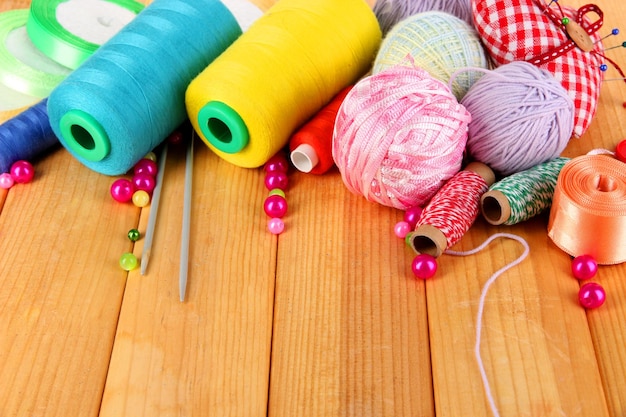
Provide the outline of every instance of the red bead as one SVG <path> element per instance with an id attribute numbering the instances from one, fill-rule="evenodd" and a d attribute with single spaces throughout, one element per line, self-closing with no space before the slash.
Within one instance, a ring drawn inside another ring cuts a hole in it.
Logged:
<path id="1" fill-rule="evenodd" d="M 265 164 L 264 168 L 266 172 L 279 172 L 288 173 L 288 162 L 285 156 L 280 153 L 270 158 Z"/>
<path id="2" fill-rule="evenodd" d="M 599 284 L 594 282 L 590 282 L 585 284 L 580 288 L 578 296 L 580 304 L 585 308 L 592 309 L 597 308 L 603 305 L 606 299 L 606 294 L 604 288 Z"/>
<path id="3" fill-rule="evenodd" d="M 574 258 L 571 265 L 573 275 L 576 279 L 583 280 L 589 279 L 596 275 L 598 269 L 598 265 L 593 257 L 589 255 L 581 255 Z"/>
<path id="4" fill-rule="evenodd" d="M 286 199 L 279 195 L 271 195 L 266 198 L 264 205 L 264 210 L 267 215 L 272 218 L 281 218 L 286 214 L 287 210 L 287 204 Z"/>
<path id="5" fill-rule="evenodd" d="M 140 174 L 146 174 L 155 177 L 158 171 L 158 166 L 156 162 L 150 159 L 143 158 L 134 165 L 133 171 L 135 175 Z"/>
<path id="6" fill-rule="evenodd" d="M 23 160 L 19 160 L 12 164 L 10 170 L 10 174 L 13 179 L 16 183 L 26 183 L 30 182 L 34 178 L 35 172 L 34 168 L 30 162 Z"/>
<path id="7" fill-rule="evenodd" d="M 288 178 L 286 173 L 281 171 L 273 171 L 267 173 L 265 177 L 265 185 L 268 190 L 276 189 L 277 188 L 285 191 L 287 187 L 288 183 Z"/>
<path id="8" fill-rule="evenodd" d="M 156 185 L 156 181 L 154 177 L 147 174 L 135 174 L 132 180 L 135 190 L 143 190 L 151 194 L 154 189 Z"/>
<path id="9" fill-rule="evenodd" d="M 183 140 L 183 136 L 182 132 L 178 131 L 175 131 L 169 135 L 167 139 L 168 143 L 175 145 L 176 145 L 182 142 Z"/>
<path id="10" fill-rule="evenodd" d="M 625 139 L 618 143 L 618 144 L 616 148 L 616 155 L 617 159 L 621 161 L 626 163 L 626 139 Z"/>
<path id="11" fill-rule="evenodd" d="M 412 263 L 412 270 L 416 278 L 423 279 L 423 280 L 428 279 L 434 276 L 437 270 L 438 266 L 435 258 L 428 254 L 418 254 L 414 259 Z"/>
<path id="12" fill-rule="evenodd" d="M 404 217 L 404 221 L 406 222 L 410 225 L 412 229 L 414 229 L 421 216 L 422 212 L 422 208 L 418 206 L 413 206 L 415 207 L 411 207 L 405 211 Z"/>
<path id="13" fill-rule="evenodd" d="M 126 202 L 130 201 L 135 190 L 133 183 L 129 180 L 124 178 L 120 178 L 113 182 L 110 189 L 110 193 L 115 200 L 119 202 Z"/>

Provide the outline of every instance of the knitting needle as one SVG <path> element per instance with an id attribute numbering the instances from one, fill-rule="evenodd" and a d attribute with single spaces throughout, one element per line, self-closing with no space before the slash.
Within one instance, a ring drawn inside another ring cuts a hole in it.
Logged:
<path id="1" fill-rule="evenodd" d="M 141 267 L 140 271 L 141 275 L 144 275 L 146 271 L 151 253 L 152 244 L 156 221 L 160 197 L 164 174 L 167 155 L 168 145 L 166 142 L 161 151 L 159 158 L 159 162 L 155 189 L 154 187 L 152 198 L 147 228 L 146 231 L 144 244 L 141 257 Z"/>
<path id="2" fill-rule="evenodd" d="M 188 266 L 189 244 L 191 205 L 192 182 L 193 164 L 193 144 L 195 137 L 195 133 L 193 131 L 187 147 L 185 173 L 184 195 L 183 206 L 183 218 L 180 259 L 179 282 L 179 289 L 180 301 L 184 302 L 185 298 L 188 272 Z"/>

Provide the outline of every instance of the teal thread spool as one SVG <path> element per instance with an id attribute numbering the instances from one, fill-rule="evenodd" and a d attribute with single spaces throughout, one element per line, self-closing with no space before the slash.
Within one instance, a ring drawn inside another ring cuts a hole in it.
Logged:
<path id="1" fill-rule="evenodd" d="M 493 184 L 481 198 L 481 210 L 484 217 L 488 222 L 494 225 L 513 225 L 527 220 L 550 208 L 558 176 L 562 168 L 570 158 L 559 157 L 531 168 L 511 175 Z"/>
<path id="2" fill-rule="evenodd" d="M 48 102 L 50 124 L 63 146 L 84 165 L 97 172 L 108 175 L 120 175 L 125 173 L 140 159 L 159 144 L 187 118 L 184 100 L 186 88 L 195 76 L 199 73 L 241 35 L 242 29 L 229 9 L 219 0 L 155 0 L 73 72 L 51 93 Z"/>

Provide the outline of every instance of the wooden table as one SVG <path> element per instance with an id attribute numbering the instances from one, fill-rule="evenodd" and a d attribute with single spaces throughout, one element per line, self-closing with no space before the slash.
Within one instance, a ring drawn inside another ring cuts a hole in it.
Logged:
<path id="1" fill-rule="evenodd" d="M 146 276 L 120 269 L 117 259 L 128 250 L 141 255 L 143 238 L 133 245 L 125 235 L 134 226 L 144 233 L 150 210 L 113 202 L 108 189 L 114 178 L 91 172 L 60 147 L 35 162 L 36 181 L 0 192 L 0 416 L 152 416 L 475 416 L 491 415 L 474 353 L 477 307 L 481 288 L 493 272 L 522 254 L 520 243 L 500 239 L 478 254 L 466 257 L 441 256 L 437 276 L 426 282 L 414 280 L 409 266 L 414 255 L 393 233 L 393 225 L 403 217 L 400 211 L 377 205 L 347 191 L 337 170 L 321 177 L 291 172 L 285 232 L 277 237 L 268 233 L 262 206 L 265 195 L 262 169 L 244 169 L 225 163 L 198 141 L 194 172 L 189 284 L 186 303 L 178 301 L 178 271 L 184 171 L 184 149 L 170 148 L 151 260 Z M 530 257 L 495 281 L 486 301 L 481 352 L 495 401 L 502 416 L 626 416 L 626 265 L 601 266 L 596 280 L 607 289 L 608 302 L 597 310 L 586 311 L 576 302 L 580 283 L 570 275 L 570 257 L 556 247 L 547 236 L 547 215 L 515 226 L 490 226 L 481 218 L 454 249 L 471 249 L 496 232 L 511 232 L 523 237 L 530 246 Z M 572 140 L 564 155 L 577 156 L 595 148 L 612 148 L 626 136 L 626 86 L 619 82 L 604 83 L 598 113 L 589 131 L 580 139 Z M 600 5 L 605 13 L 604 33 L 623 23 L 626 7 L 622 0 L 604 0 Z M 29 6 L 27 0 L 3 0 L 0 10 Z M 626 67 L 626 53 L 620 48 L 609 56 Z M 578 7 L 584 2 L 573 0 L 566 3 Z"/>

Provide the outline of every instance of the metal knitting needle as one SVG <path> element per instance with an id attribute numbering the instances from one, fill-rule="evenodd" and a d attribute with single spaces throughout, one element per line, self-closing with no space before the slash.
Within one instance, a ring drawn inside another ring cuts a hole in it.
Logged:
<path id="1" fill-rule="evenodd" d="M 193 161 L 193 144 L 195 137 L 195 133 L 193 131 L 187 147 L 185 173 L 184 195 L 183 206 L 183 216 L 180 261 L 179 280 L 179 291 L 180 301 L 184 302 L 185 298 L 188 273 L 188 263 L 190 232 L 191 203 L 192 185 Z"/>
<path id="2" fill-rule="evenodd" d="M 160 197 L 164 174 L 168 148 L 168 144 L 165 143 L 160 153 L 159 160 L 158 171 L 156 181 L 156 185 L 153 191 L 149 217 L 141 259 L 141 267 L 140 271 L 141 275 L 144 275 L 146 271 L 151 253 L 152 244 L 155 227 L 157 216 Z"/>

